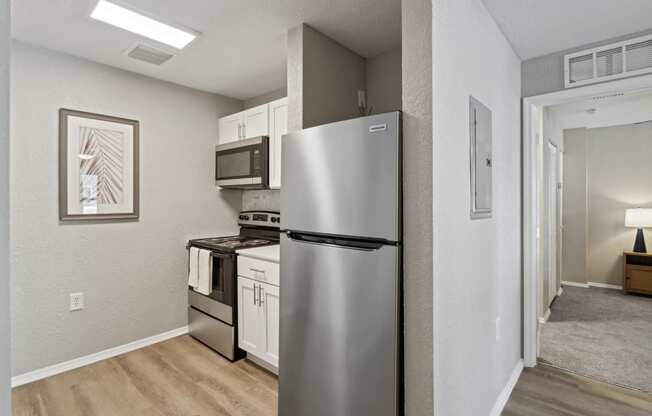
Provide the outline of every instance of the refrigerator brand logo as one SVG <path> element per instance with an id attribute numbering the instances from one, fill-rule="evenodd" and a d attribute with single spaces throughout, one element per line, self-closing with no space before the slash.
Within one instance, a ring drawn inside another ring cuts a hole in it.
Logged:
<path id="1" fill-rule="evenodd" d="M 377 125 L 374 125 L 369 127 L 369 132 L 371 133 L 383 131 L 387 130 L 387 124 L 381 124 Z"/>

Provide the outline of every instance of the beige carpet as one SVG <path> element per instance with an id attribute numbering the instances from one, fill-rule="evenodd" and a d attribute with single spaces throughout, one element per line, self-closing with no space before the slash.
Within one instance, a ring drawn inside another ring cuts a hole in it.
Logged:
<path id="1" fill-rule="evenodd" d="M 541 342 L 541 360 L 557 367 L 613 384 L 652 393 L 652 297 L 625 295 L 616 290 L 589 288 L 589 289 L 565 286 L 563 294 L 553 303 L 550 318 L 543 327 Z"/>

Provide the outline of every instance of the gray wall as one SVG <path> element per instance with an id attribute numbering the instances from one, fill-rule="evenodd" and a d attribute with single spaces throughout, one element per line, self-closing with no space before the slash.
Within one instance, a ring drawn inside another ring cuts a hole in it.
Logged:
<path id="1" fill-rule="evenodd" d="M 567 130 L 564 139 L 567 144 L 566 156 L 580 159 L 581 155 L 575 155 L 575 148 L 581 149 L 581 144 L 577 146 L 572 145 L 573 140 L 586 141 L 586 178 L 584 185 L 587 204 L 586 220 L 587 224 L 586 261 L 586 281 L 615 285 L 622 285 L 622 252 L 631 250 L 634 242 L 635 230 L 624 227 L 625 209 L 636 207 L 652 207 L 652 188 L 649 183 L 652 176 L 652 165 L 648 162 L 652 157 L 652 122 L 637 124 L 588 129 L 583 137 L 572 130 Z M 581 214 L 579 218 L 565 217 L 565 226 L 572 230 L 581 227 L 573 222 L 582 222 Z M 581 255 L 581 247 L 567 252 L 571 247 L 564 246 L 564 256 Z M 577 259 L 579 265 L 573 264 L 570 270 L 581 269 L 581 259 Z M 581 171 L 572 180 L 582 184 Z M 570 194 L 572 189 L 567 188 L 564 195 L 573 198 Z M 564 264 L 572 262 L 569 258 Z"/>
<path id="2" fill-rule="evenodd" d="M 399 48 L 374 57 L 366 59 L 366 78 L 367 106 L 372 108 L 372 113 L 375 114 L 398 110 L 402 109 L 402 53 L 400 48 Z"/>
<path id="3" fill-rule="evenodd" d="M 403 188 L 404 196 L 403 215 L 404 237 L 404 292 L 405 354 L 405 407 L 407 416 L 433 415 L 433 230 L 430 220 L 433 214 L 432 205 L 433 184 L 432 179 L 433 166 L 432 151 L 432 85 L 432 2 L 428 0 L 402 0 L 402 74 L 403 140 Z"/>
<path id="4" fill-rule="evenodd" d="M 523 97 L 531 96 L 563 90 L 564 88 L 564 70 L 563 57 L 568 54 L 583 50 L 592 48 L 641 36 L 652 34 L 652 29 L 589 44 L 543 56 L 530 59 L 522 62 L 522 93 Z"/>
<path id="5" fill-rule="evenodd" d="M 184 243 L 192 237 L 237 233 L 236 214 L 241 206 L 241 192 L 218 192 L 213 181 L 213 148 L 217 141 L 217 118 L 242 109 L 242 102 L 182 87 L 21 43 L 13 43 L 12 73 L 11 224 L 12 300 L 12 362 L 15 375 L 103 350 L 187 325 L 186 298 L 187 260 Z M 141 213 L 139 221 L 116 223 L 63 223 L 58 222 L 57 149 L 58 110 L 62 107 L 131 118 L 140 120 Z M 86 309 L 75 313 L 68 312 L 69 292 L 85 292 Z"/>
<path id="6" fill-rule="evenodd" d="M 10 110 L 9 106 L 10 84 L 10 0 L 0 0 L 0 416 L 10 416 L 11 412 L 10 393 L 10 378 L 11 374 L 10 357 L 10 304 L 9 249 L 9 118 Z"/>
<path id="7" fill-rule="evenodd" d="M 562 234 L 562 273 L 561 280 L 566 281 L 587 284 L 586 263 L 588 252 L 587 237 L 588 239 L 587 208 L 587 128 L 564 130 L 565 151 L 563 157 L 564 170 L 563 175 L 563 199 L 562 222 L 564 226 Z"/>
<path id="8" fill-rule="evenodd" d="M 303 127 L 307 128 L 359 116 L 358 107 L 358 90 L 365 90 L 365 59 L 326 36 L 304 24 L 303 47 Z"/>
<path id="9" fill-rule="evenodd" d="M 288 116 L 289 131 L 293 131 L 359 116 L 357 105 L 357 90 L 365 90 L 365 59 L 309 26 L 304 24 L 288 30 L 288 95 L 289 101 Z"/>
<path id="10" fill-rule="evenodd" d="M 255 97 L 250 98 L 244 101 L 243 109 L 247 109 L 252 108 L 287 96 L 287 88 L 284 87 L 279 89 L 262 94 Z"/>
<path id="11" fill-rule="evenodd" d="M 434 3 L 434 121 L 433 167 L 434 171 L 434 298 L 435 406 L 437 415 L 452 416 L 492 415 L 499 397 L 522 358 L 522 348 L 521 185 L 521 62 L 480 0 L 439 0 Z M 493 213 L 490 219 L 470 220 L 469 117 L 469 96 L 473 96 L 492 110 L 493 138 Z M 417 44 L 408 46 L 420 52 L 426 49 Z"/>

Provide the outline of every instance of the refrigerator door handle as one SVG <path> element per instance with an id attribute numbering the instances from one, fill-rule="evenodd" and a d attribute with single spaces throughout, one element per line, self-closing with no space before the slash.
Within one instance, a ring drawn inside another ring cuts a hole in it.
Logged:
<path id="1" fill-rule="evenodd" d="M 378 250 L 388 243 L 385 242 L 373 241 L 353 240 L 344 238 L 319 236 L 306 234 L 300 234 L 288 231 L 286 231 L 288 238 L 296 242 L 314 245 L 339 248 L 372 252 Z"/>

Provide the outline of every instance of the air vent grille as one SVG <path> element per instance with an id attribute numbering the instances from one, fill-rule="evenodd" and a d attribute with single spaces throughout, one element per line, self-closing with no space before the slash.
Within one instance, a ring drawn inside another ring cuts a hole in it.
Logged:
<path id="1" fill-rule="evenodd" d="M 564 60 L 565 72 L 565 84 L 566 88 L 606 81 L 621 78 L 652 73 L 652 35 L 607 45 L 567 55 Z"/>
<path id="2" fill-rule="evenodd" d="M 628 64 L 628 70 L 640 70 L 652 68 L 652 39 L 645 41 L 629 45 L 626 47 Z"/>
<path id="3" fill-rule="evenodd" d="M 161 65 L 171 59 L 175 55 L 168 52 L 166 52 L 150 46 L 142 44 L 138 44 L 127 52 L 127 56 L 134 59 L 146 62 L 152 64 L 157 65 Z"/>

